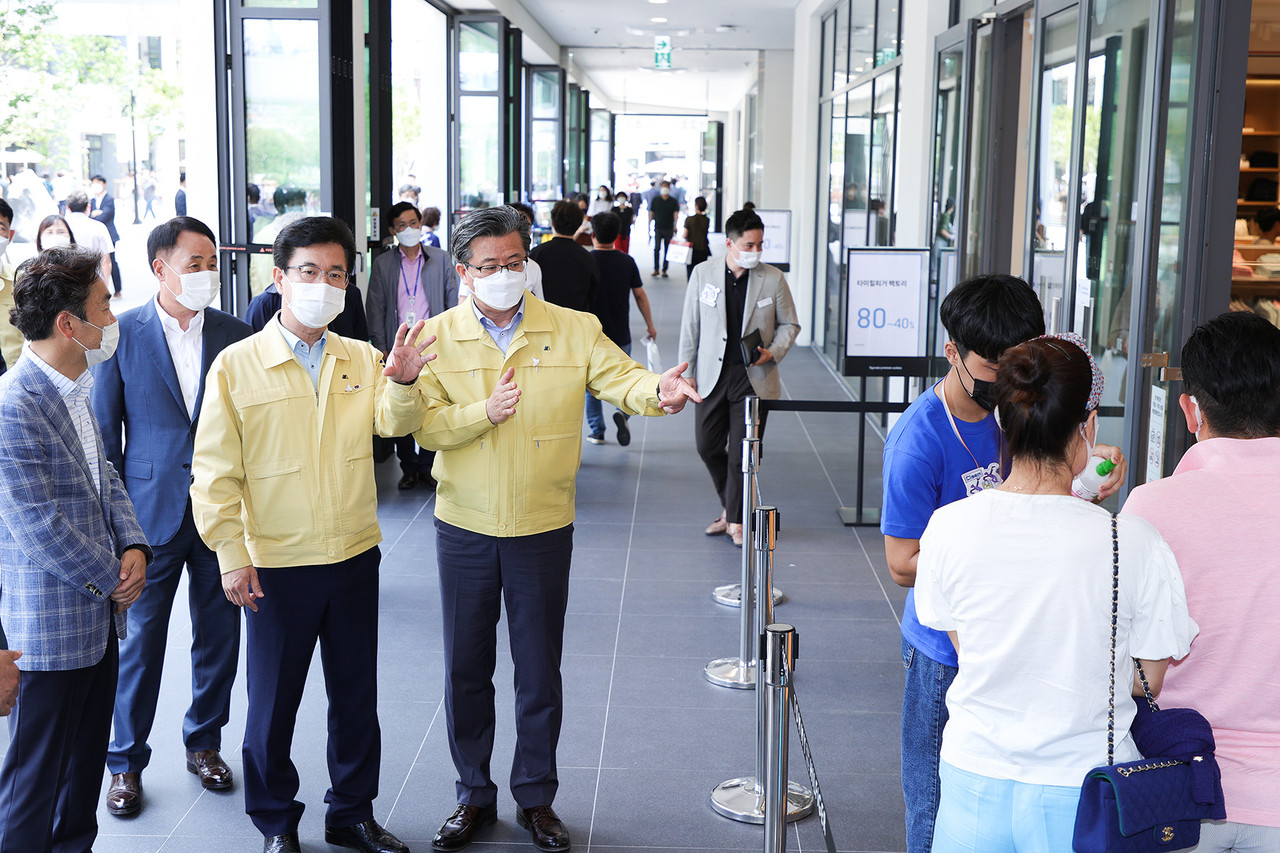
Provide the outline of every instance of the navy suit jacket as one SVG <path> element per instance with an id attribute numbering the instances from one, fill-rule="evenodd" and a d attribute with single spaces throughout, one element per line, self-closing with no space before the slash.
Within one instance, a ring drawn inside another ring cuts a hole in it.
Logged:
<path id="1" fill-rule="evenodd" d="M 92 217 L 107 228 L 113 244 L 118 243 L 119 235 L 114 222 L 115 212 L 115 201 L 113 196 L 107 191 L 100 201 L 96 198 L 91 198 L 91 209 L 95 211 L 102 210 L 102 215 L 98 217 Z"/>
<path id="2" fill-rule="evenodd" d="M 100 426 L 108 460 L 120 471 L 143 531 L 153 546 L 165 545 L 176 535 L 183 521 L 188 504 L 194 438 L 204 391 L 204 379 L 214 358 L 230 344 L 252 335 L 252 327 L 231 315 L 211 308 L 205 308 L 201 376 L 194 417 L 189 417 L 154 299 L 119 316 L 120 338 L 115 356 L 94 368 L 93 406 Z"/>
<path id="3" fill-rule="evenodd" d="M 97 665 L 106 650 L 114 605 L 108 598 L 119 584 L 120 558 L 129 547 L 140 547 L 150 560 L 151 553 L 119 476 L 99 443 L 100 475 L 96 484 L 78 434 L 62 396 L 30 355 L 0 379 L 0 584 L 0 616 L 11 647 L 24 652 L 17 666 L 26 671 L 64 671 Z M 117 636 L 125 637 L 125 614 L 115 615 Z"/>

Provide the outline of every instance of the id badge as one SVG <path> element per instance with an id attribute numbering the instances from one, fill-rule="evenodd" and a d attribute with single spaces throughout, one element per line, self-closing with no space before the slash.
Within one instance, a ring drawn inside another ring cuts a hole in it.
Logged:
<path id="1" fill-rule="evenodd" d="M 964 473 L 962 479 L 966 487 L 966 496 L 970 496 L 987 489 L 997 487 L 1003 482 L 1000 471 L 1000 462 L 994 462 L 985 468 L 977 468 Z"/>
<path id="2" fill-rule="evenodd" d="M 415 325 L 416 321 L 416 312 L 410 311 L 406 316 L 405 321 L 407 325 L 411 328 Z"/>

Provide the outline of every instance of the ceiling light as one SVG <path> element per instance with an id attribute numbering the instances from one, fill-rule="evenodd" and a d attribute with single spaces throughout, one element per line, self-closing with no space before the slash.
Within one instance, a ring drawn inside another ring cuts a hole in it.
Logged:
<path id="1" fill-rule="evenodd" d="M 651 23 L 660 24 L 664 24 L 668 22 L 668 18 L 664 17 L 654 17 L 650 19 Z"/>
<path id="2" fill-rule="evenodd" d="M 668 3 L 668 0 L 648 0 L 649 4 L 660 5 L 664 5 Z"/>

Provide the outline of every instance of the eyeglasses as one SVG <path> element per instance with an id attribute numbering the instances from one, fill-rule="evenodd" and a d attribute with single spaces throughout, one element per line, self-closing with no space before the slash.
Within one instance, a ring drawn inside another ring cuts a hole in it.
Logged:
<path id="1" fill-rule="evenodd" d="M 478 273 L 478 277 L 486 277 L 495 273 L 500 270 L 508 270 L 512 272 L 522 272 L 528 260 L 526 257 L 503 265 L 492 265 L 476 266 L 465 262 L 464 265 L 473 269 Z"/>
<path id="2" fill-rule="evenodd" d="M 301 265 L 299 266 L 288 266 L 284 268 L 286 272 L 290 270 L 297 270 L 301 281 L 307 283 L 315 283 L 323 278 L 328 284 L 337 287 L 345 287 L 351 275 L 346 271 L 333 270 L 326 272 L 313 265 Z"/>

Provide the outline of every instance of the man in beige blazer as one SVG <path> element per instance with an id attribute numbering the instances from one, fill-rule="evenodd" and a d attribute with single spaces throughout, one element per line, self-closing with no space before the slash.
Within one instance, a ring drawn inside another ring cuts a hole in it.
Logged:
<path id="1" fill-rule="evenodd" d="M 695 267 L 689 281 L 683 308 L 679 360 L 688 362 L 688 372 L 703 400 L 695 409 L 696 448 L 707 467 L 723 509 L 719 517 L 705 530 L 708 535 L 728 534 L 737 545 L 743 544 L 740 520 L 742 511 L 741 445 L 745 434 L 743 403 L 748 395 L 773 400 L 782 396 L 776 365 L 788 352 L 801 328 L 783 272 L 760 261 L 764 238 L 764 224 L 752 210 L 742 210 L 730 216 L 725 225 L 727 254 L 709 259 Z"/>

